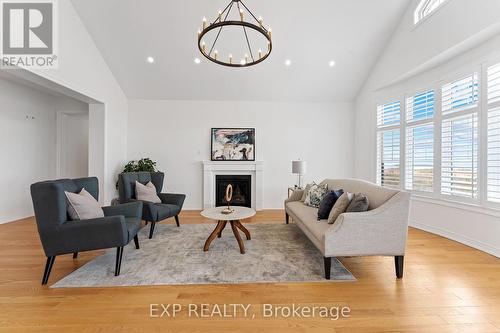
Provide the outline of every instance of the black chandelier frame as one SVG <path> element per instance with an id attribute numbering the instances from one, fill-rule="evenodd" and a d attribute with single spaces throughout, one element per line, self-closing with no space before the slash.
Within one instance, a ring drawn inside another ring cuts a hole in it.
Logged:
<path id="1" fill-rule="evenodd" d="M 268 58 L 272 51 L 272 40 L 270 30 L 265 28 L 262 24 L 241 0 L 231 0 L 231 1 L 222 12 L 219 13 L 218 18 L 203 29 L 198 35 L 198 48 L 205 58 L 217 64 L 229 67 L 249 67 L 260 63 Z M 216 44 L 223 28 L 229 26 L 241 26 L 243 29 L 249 53 L 249 62 L 245 58 L 245 63 L 237 62 L 230 62 L 222 61 L 215 56 L 212 55 Z M 268 42 L 268 46 L 267 51 L 256 59 L 254 56 L 247 33 L 247 28 L 258 32 L 264 36 Z M 240 3 L 257 23 L 258 24 L 251 23 L 243 20 L 239 21 L 233 20 L 226 20 L 233 6 L 235 2 L 239 11 L 241 11 Z M 208 32 L 219 29 L 215 38 L 207 54 L 206 50 L 203 46 L 203 38 Z"/>

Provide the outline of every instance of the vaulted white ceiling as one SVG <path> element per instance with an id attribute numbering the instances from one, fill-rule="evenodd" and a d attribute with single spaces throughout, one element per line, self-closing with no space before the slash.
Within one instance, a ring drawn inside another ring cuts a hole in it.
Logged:
<path id="1" fill-rule="evenodd" d="M 257 15 L 262 15 L 266 24 L 273 29 L 273 52 L 265 62 L 249 68 L 228 68 L 211 63 L 203 59 L 197 48 L 196 33 L 204 16 L 210 20 L 215 18 L 217 12 L 228 4 L 230 0 L 142 0 L 72 0 L 74 6 L 109 66 L 128 98 L 137 99 L 241 100 L 341 101 L 352 101 L 363 84 L 400 19 L 410 0 L 311 0 L 307 1 L 289 0 L 246 0 L 245 4 Z M 155 61 L 152 65 L 146 61 L 147 56 L 153 56 Z M 203 61 L 198 66 L 193 62 L 197 56 Z M 293 62 L 289 67 L 284 65 L 286 58 Z M 336 66 L 329 67 L 330 60 L 335 60 Z"/>

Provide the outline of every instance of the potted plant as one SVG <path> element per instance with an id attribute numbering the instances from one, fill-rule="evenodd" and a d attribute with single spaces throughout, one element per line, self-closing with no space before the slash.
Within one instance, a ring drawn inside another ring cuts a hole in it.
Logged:
<path id="1" fill-rule="evenodd" d="M 135 160 L 130 161 L 125 165 L 123 170 L 122 173 L 129 172 L 139 172 L 143 171 L 148 172 L 155 172 L 157 171 L 156 166 L 156 162 L 152 160 L 149 158 L 143 158 L 137 161 Z M 116 187 L 118 190 L 118 180 L 116 183 Z"/>

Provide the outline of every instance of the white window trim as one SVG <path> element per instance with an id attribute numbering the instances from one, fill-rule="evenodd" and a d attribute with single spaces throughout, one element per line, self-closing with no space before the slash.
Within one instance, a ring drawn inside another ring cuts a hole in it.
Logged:
<path id="1" fill-rule="evenodd" d="M 417 21 L 415 23 L 415 17 L 417 10 L 420 6 L 422 1 L 419 1 L 413 12 L 413 16 L 412 23 L 413 21 L 413 26 L 412 30 L 415 29 L 430 18 L 432 17 L 439 11 L 452 1 L 453 0 L 445 0 L 442 4 L 438 6 L 435 10 L 428 14 L 428 15 L 421 18 Z"/>

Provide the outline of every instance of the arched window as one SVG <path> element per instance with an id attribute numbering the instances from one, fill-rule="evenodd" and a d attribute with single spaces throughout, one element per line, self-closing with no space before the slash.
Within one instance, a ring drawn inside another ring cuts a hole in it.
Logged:
<path id="1" fill-rule="evenodd" d="M 414 23 L 416 24 L 424 18 L 426 17 L 437 9 L 444 3 L 449 0 L 421 0 L 415 11 L 414 16 Z"/>

